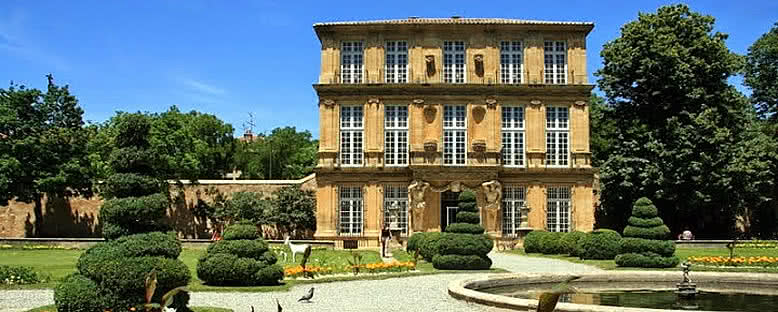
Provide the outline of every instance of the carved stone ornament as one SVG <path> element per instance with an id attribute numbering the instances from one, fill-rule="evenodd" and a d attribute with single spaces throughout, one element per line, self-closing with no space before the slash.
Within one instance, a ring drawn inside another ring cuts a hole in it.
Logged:
<path id="1" fill-rule="evenodd" d="M 426 55 L 425 58 L 426 68 L 426 72 L 427 76 L 432 76 L 436 73 L 435 66 L 435 59 L 434 55 Z"/>
<path id="2" fill-rule="evenodd" d="M 372 98 L 368 99 L 368 104 L 377 104 L 381 101 L 377 98 Z"/>
<path id="3" fill-rule="evenodd" d="M 474 61 L 478 63 L 479 62 L 483 63 L 483 55 L 481 54 L 476 54 L 474 57 Z"/>
<path id="4" fill-rule="evenodd" d="M 437 152 L 437 142 L 433 140 L 429 140 L 424 142 L 424 151 L 428 153 L 432 153 Z"/>
<path id="5" fill-rule="evenodd" d="M 541 105 L 542 102 L 539 100 L 531 100 L 530 103 L 532 106 L 537 106 Z"/>
<path id="6" fill-rule="evenodd" d="M 578 106 L 584 106 L 586 105 L 586 101 L 580 100 L 576 101 L 573 103 Z"/>
<path id="7" fill-rule="evenodd" d="M 412 102 L 414 105 L 418 105 L 419 106 L 423 105 L 425 101 L 422 99 L 413 99 Z"/>
<path id="8" fill-rule="evenodd" d="M 473 151 L 478 153 L 482 153 L 486 152 L 486 142 L 483 140 L 474 140 L 472 144 L 472 149 Z"/>
<path id="9" fill-rule="evenodd" d="M 320 103 L 322 103 L 326 106 L 330 107 L 335 105 L 335 101 L 331 99 L 325 99 Z"/>
<path id="10" fill-rule="evenodd" d="M 497 100 L 493 98 L 487 98 L 485 101 L 486 104 L 488 108 L 495 108 L 497 103 Z"/>

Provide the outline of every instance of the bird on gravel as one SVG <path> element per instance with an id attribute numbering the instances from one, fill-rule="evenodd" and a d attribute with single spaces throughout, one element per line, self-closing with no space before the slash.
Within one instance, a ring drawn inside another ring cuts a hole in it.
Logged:
<path id="1" fill-rule="evenodd" d="M 303 301 L 310 302 L 310 299 L 313 297 L 314 293 L 314 287 L 311 287 L 307 294 L 302 297 L 298 300 L 298 302 Z"/>
<path id="2" fill-rule="evenodd" d="M 277 310 L 278 312 L 282 312 L 283 310 L 283 309 L 279 302 L 277 298 L 275 299 L 277 303 Z"/>
<path id="3" fill-rule="evenodd" d="M 552 288 L 550 292 L 546 292 L 542 293 L 538 301 L 537 312 L 553 312 L 562 294 L 567 294 L 575 292 L 577 290 L 575 288 L 569 285 L 569 283 L 576 280 L 581 278 L 581 276 L 574 275 L 569 277 L 564 281 L 556 285 Z"/>

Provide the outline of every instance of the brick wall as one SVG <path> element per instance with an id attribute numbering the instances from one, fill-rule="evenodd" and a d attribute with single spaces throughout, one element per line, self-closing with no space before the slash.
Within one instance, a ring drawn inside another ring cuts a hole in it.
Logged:
<path id="1" fill-rule="evenodd" d="M 98 196 L 90 198 L 77 197 L 65 198 L 44 196 L 39 204 L 11 201 L 8 206 L 0 206 L 0 237 L 101 237 L 101 228 L 98 216 L 103 200 Z M 170 192 L 172 203 L 167 215 L 168 223 L 172 225 L 182 238 L 210 238 L 210 225 L 206 221 L 194 216 L 191 209 L 197 204 L 198 197 L 208 200 L 205 190 L 209 188 L 215 188 L 229 197 L 231 193 L 241 191 L 258 192 L 269 195 L 275 190 L 288 185 L 298 185 L 304 189 L 316 191 L 316 181 L 314 174 L 299 180 L 201 180 L 196 184 L 191 184 L 184 180 L 183 186 L 171 184 Z M 262 228 L 266 234 L 276 236 L 274 228 Z M 40 216 L 40 226 L 36 227 L 36 216 Z"/>

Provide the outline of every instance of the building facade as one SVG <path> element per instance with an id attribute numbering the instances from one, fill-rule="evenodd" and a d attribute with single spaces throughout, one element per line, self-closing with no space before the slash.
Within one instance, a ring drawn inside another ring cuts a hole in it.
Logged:
<path id="1" fill-rule="evenodd" d="M 592 190 L 594 171 L 590 164 L 589 127 L 589 97 L 593 86 L 587 82 L 586 61 L 586 37 L 593 28 L 593 23 L 531 21 L 511 19 L 445 18 L 412 18 L 398 20 L 318 23 L 313 27 L 321 43 L 321 73 L 314 88 L 319 98 L 320 128 L 319 162 L 315 170 L 317 182 L 317 239 L 337 240 L 339 246 L 378 246 L 381 228 L 390 221 L 405 235 L 420 231 L 440 231 L 455 218 L 457 193 L 468 188 L 476 193 L 482 223 L 492 237 L 513 239 L 519 235 L 520 207 L 528 207 L 529 227 L 552 231 L 591 230 L 594 222 L 593 194 Z"/>

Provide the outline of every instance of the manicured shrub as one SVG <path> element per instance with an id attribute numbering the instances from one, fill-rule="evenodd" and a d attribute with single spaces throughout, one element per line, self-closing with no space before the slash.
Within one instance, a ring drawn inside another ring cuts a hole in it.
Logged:
<path id="1" fill-rule="evenodd" d="M 444 231 L 451 233 L 477 234 L 482 234 L 486 231 L 482 226 L 478 224 L 462 223 L 453 223 L 445 227 L 447 229 Z"/>
<path id="2" fill-rule="evenodd" d="M 541 245 L 542 247 L 541 241 L 544 236 L 550 232 L 548 232 L 539 230 L 535 230 L 528 233 L 524 238 L 523 245 L 525 253 L 541 253 Z"/>
<path id="3" fill-rule="evenodd" d="M 625 237 L 622 242 L 621 253 L 635 253 L 650 252 L 667 257 L 674 255 L 676 247 L 674 242 L 670 240 L 651 240 L 639 238 Z"/>
<path id="4" fill-rule="evenodd" d="M 578 256 L 584 259 L 591 259 L 608 260 L 613 259 L 620 252 L 622 239 L 620 234 L 615 231 L 607 229 L 599 229 L 592 232 L 591 238 L 586 240 L 583 244 L 582 254 Z"/>
<path id="5" fill-rule="evenodd" d="M 264 254 L 268 251 L 268 244 L 263 240 L 225 240 L 221 241 L 218 241 L 207 247 L 207 254 L 225 253 L 229 254 L 233 254 L 239 257 L 251 258 L 257 260 L 263 260 L 265 256 Z"/>
<path id="6" fill-rule="evenodd" d="M 100 210 L 100 218 L 104 225 L 103 236 L 107 239 L 115 239 L 121 236 L 138 233 L 157 231 L 164 228 L 161 220 L 165 215 L 168 204 L 168 199 L 166 195 L 158 193 L 152 195 L 137 197 L 118 198 L 106 200 Z"/>
<path id="7" fill-rule="evenodd" d="M 621 267 L 635 267 L 658 268 L 669 268 L 676 267 L 681 260 L 676 256 L 665 257 L 652 252 L 644 252 L 642 253 L 626 253 L 620 254 L 615 257 L 615 263 Z"/>
<path id="8" fill-rule="evenodd" d="M 252 285 L 255 279 L 254 275 L 265 266 L 259 261 L 249 258 L 242 258 L 232 254 L 220 253 L 218 254 L 209 254 L 199 259 L 197 266 L 197 274 L 199 278 L 209 285 L 230 285 L 235 286 Z"/>
<path id="9" fill-rule="evenodd" d="M 480 215 L 476 212 L 465 211 L 461 211 L 457 213 L 456 218 L 457 223 L 459 223 L 480 224 Z"/>
<path id="10" fill-rule="evenodd" d="M 177 259 L 182 250 L 181 242 L 177 240 L 174 232 L 165 233 L 161 232 L 150 232 L 120 237 L 115 244 L 123 256 L 127 257 L 150 256 L 160 256 L 173 259 Z"/>
<path id="11" fill-rule="evenodd" d="M 558 232 L 547 232 L 541 236 L 540 241 L 540 252 L 544 254 L 561 254 L 566 253 L 561 242 L 561 239 L 564 233 Z"/>
<path id="12" fill-rule="evenodd" d="M 636 226 L 637 227 L 645 227 L 643 228 L 651 227 L 660 226 L 664 224 L 663 220 L 662 219 L 658 217 L 650 218 L 645 218 L 635 217 L 633 216 L 628 219 L 628 225 Z"/>
<path id="13" fill-rule="evenodd" d="M 226 240 L 253 240 L 259 238 L 260 236 L 256 226 L 251 224 L 238 223 L 240 224 L 234 224 L 228 227 L 224 230 L 223 239 Z"/>
<path id="14" fill-rule="evenodd" d="M 491 268 L 492 261 L 488 257 L 473 255 L 436 255 L 432 261 L 434 268 L 442 270 L 485 270 Z"/>
<path id="15" fill-rule="evenodd" d="M 98 293 L 98 285 L 93 281 L 88 278 L 77 273 L 66 276 L 63 281 L 54 288 L 54 300 L 57 311 L 88 312 L 103 312 L 105 305 L 101 302 L 101 298 Z"/>
<path id="16" fill-rule="evenodd" d="M 460 193 L 458 199 L 459 203 L 458 206 L 458 211 L 473 212 L 477 212 L 478 210 L 477 204 L 476 195 L 473 191 L 469 190 L 465 190 Z"/>
<path id="17" fill-rule="evenodd" d="M 46 278 L 32 269 L 31 267 L 22 266 L 18 266 L 0 265 L 0 285 L 4 284 L 9 285 L 14 285 L 33 284 L 43 282 Z"/>
<path id="18" fill-rule="evenodd" d="M 188 267 L 179 260 L 160 257 L 145 257 L 134 257 L 120 258 L 106 261 L 92 270 L 92 276 L 86 276 L 104 289 L 99 292 L 103 295 L 102 299 L 106 306 L 114 310 L 125 309 L 129 306 L 135 306 L 144 302 L 145 286 L 145 277 L 154 270 L 157 274 L 157 288 L 152 302 L 160 302 L 162 295 L 173 288 L 187 285 L 190 279 L 190 273 Z"/>
<path id="19" fill-rule="evenodd" d="M 581 257 L 581 256 L 584 252 L 584 246 L 587 242 L 591 240 L 592 236 L 591 232 L 587 232 L 589 233 L 584 233 L 584 235 L 581 235 L 574 246 L 570 251 L 570 255 L 576 257 Z"/>
<path id="20" fill-rule="evenodd" d="M 279 281 L 283 279 L 284 275 L 284 269 L 280 265 L 275 264 L 269 265 L 257 271 L 254 277 L 255 285 L 275 285 L 279 284 Z"/>
<path id="21" fill-rule="evenodd" d="M 418 233 L 413 233 L 408 240 L 407 244 L 406 249 L 407 252 L 412 253 L 419 249 L 420 245 L 420 242 L 423 240 L 424 236 L 428 233 L 424 232 L 416 232 Z"/>
<path id="22" fill-rule="evenodd" d="M 433 257 L 439 253 L 438 251 L 439 247 L 438 242 L 441 237 L 443 233 L 437 232 L 430 232 L 423 236 L 423 239 L 419 243 L 419 254 L 423 257 L 426 262 L 431 262 Z"/>
<path id="23" fill-rule="evenodd" d="M 493 249 L 493 241 L 484 235 L 461 234 L 455 233 L 445 233 L 437 240 L 438 250 L 438 254 L 445 255 L 468 255 L 485 256 Z"/>
<path id="24" fill-rule="evenodd" d="M 566 253 L 572 256 L 577 256 L 576 248 L 577 249 L 578 242 L 582 237 L 586 236 L 586 233 L 579 231 L 574 231 L 563 234 L 560 240 L 561 250 L 562 248 L 562 253 Z"/>
<path id="25" fill-rule="evenodd" d="M 629 225 L 624 228 L 624 236 L 631 237 L 635 237 L 647 239 L 654 239 L 659 240 L 668 239 L 670 234 L 670 229 L 665 225 L 657 226 L 648 228 L 638 227 Z"/>
<path id="26" fill-rule="evenodd" d="M 648 198 L 644 197 L 638 199 L 633 206 L 632 212 L 632 216 L 642 218 L 655 218 L 658 214 L 658 210 Z"/>

